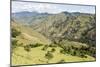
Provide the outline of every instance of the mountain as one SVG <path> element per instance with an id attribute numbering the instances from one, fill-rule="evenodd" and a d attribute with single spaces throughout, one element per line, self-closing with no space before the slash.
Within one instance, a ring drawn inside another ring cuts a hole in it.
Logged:
<path id="1" fill-rule="evenodd" d="M 18 43 L 22 43 L 26 45 L 31 43 L 35 43 L 48 44 L 50 43 L 49 39 L 48 39 L 44 36 L 37 32 L 33 30 L 29 27 L 17 22 L 14 21 L 16 20 L 12 20 L 12 24 L 11 22 L 12 27 L 11 28 L 19 31 L 20 32 L 22 33 L 20 35 L 16 37 L 16 41 L 17 40 L 20 42 Z"/>
<path id="2" fill-rule="evenodd" d="M 95 14 L 77 13 L 79 12 L 74 13 L 62 12 L 62 13 L 51 15 L 50 15 L 46 17 L 42 20 L 41 19 L 41 23 L 38 23 L 34 25 L 30 25 L 33 29 L 41 33 L 50 39 L 54 41 L 55 40 L 64 40 L 64 39 L 81 42 L 90 44 L 91 45 L 95 46 L 96 38 L 96 31 L 95 33 L 96 29 Z"/>
<path id="3" fill-rule="evenodd" d="M 67 12 L 63 12 L 56 14 L 41 13 L 33 12 L 18 12 L 20 13 L 16 13 L 12 14 L 11 23 L 11 32 L 12 38 L 11 36 L 12 46 L 12 65 L 18 65 L 35 64 L 42 64 L 55 63 L 72 62 L 90 61 L 95 61 L 96 55 L 96 19 L 95 14 L 91 14 L 75 12 L 73 13 Z"/>
<path id="4" fill-rule="evenodd" d="M 96 40 L 95 42 L 96 36 L 96 31 L 95 33 L 96 27 L 95 28 L 96 24 L 95 19 L 95 14 L 84 13 L 76 12 L 71 12 L 73 13 L 67 12 L 63 12 L 56 14 L 43 13 L 33 12 L 28 12 L 24 11 L 24 12 L 13 13 L 12 16 L 13 19 L 18 23 L 20 23 L 24 25 L 27 25 L 34 30 L 40 33 L 48 38 L 52 41 L 53 39 L 53 41 L 56 40 L 64 40 L 64 39 L 81 42 L 90 44 L 91 45 L 95 46 Z"/>
<path id="5" fill-rule="evenodd" d="M 43 13 L 33 12 L 24 11 L 22 12 L 12 13 L 12 18 L 18 22 L 21 23 L 26 24 L 30 24 L 32 22 L 36 21 L 36 19 L 40 19 L 49 15 L 51 15 L 47 13 Z"/>

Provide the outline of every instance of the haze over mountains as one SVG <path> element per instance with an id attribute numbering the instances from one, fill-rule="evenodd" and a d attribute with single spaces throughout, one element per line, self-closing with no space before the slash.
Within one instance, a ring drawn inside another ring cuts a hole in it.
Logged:
<path id="1" fill-rule="evenodd" d="M 47 17 L 45 16 L 54 15 L 51 13 L 45 13 L 47 12 L 43 13 L 36 12 L 34 11 L 35 12 L 24 11 L 22 12 L 20 12 L 12 13 L 12 18 L 13 18 L 18 21 L 22 23 L 28 23 L 28 24 L 35 20 L 43 18 Z M 77 16 L 81 14 L 83 14 L 90 15 L 87 13 L 73 12 L 72 13 L 68 12 L 62 12 L 63 14 L 71 16 Z M 56 14 L 55 13 L 55 15 L 56 15 Z"/>

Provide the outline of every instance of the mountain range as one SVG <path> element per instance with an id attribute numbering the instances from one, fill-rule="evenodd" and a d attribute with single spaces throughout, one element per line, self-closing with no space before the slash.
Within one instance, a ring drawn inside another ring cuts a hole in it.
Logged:
<path id="1" fill-rule="evenodd" d="M 56 63 L 69 62 L 90 61 L 94 61 L 96 57 L 96 22 L 96 18 L 95 14 L 84 13 L 76 12 L 63 12 L 55 14 L 46 13 L 30 12 L 23 11 L 23 12 L 12 13 L 11 23 L 12 47 L 12 64 L 15 65 L 32 64 L 41 64 Z M 18 60 L 21 59 L 20 61 Z"/>

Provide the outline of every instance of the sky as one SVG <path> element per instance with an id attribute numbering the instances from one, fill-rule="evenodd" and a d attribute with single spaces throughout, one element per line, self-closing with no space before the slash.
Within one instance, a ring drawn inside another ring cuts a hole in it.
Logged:
<path id="1" fill-rule="evenodd" d="M 82 6 L 78 5 L 74 5 L 62 4 L 54 4 L 46 3 L 42 3 L 28 2 L 24 2 L 16 1 L 12 1 L 12 13 L 20 12 L 24 11 L 33 12 L 33 11 L 41 13 L 55 13 L 53 14 L 58 13 L 65 11 L 70 12 L 75 12 L 88 13 L 93 13 L 94 15 L 95 11 L 95 6 L 88 6 L 84 5 L 86 6 L 80 5 Z"/>

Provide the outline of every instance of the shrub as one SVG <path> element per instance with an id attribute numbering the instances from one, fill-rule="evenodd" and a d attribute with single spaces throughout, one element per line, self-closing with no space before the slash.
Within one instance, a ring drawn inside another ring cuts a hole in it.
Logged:
<path id="1" fill-rule="evenodd" d="M 42 46 L 44 44 L 35 43 L 37 44 L 30 44 L 26 46 L 29 46 L 31 48 Z"/>
<path id="2" fill-rule="evenodd" d="M 35 44 L 29 44 L 29 47 L 34 48 L 35 46 Z"/>
<path id="3" fill-rule="evenodd" d="M 37 43 L 33 46 L 36 47 L 38 47 L 44 45 L 42 44 Z"/>
<path id="4" fill-rule="evenodd" d="M 53 58 L 52 52 L 51 54 L 49 51 L 45 54 L 45 58 L 49 60 Z"/>
<path id="5" fill-rule="evenodd" d="M 51 52 L 55 52 L 55 49 L 53 48 L 52 47 Z"/>
<path id="6" fill-rule="evenodd" d="M 30 47 L 31 46 L 28 45 L 24 46 L 24 51 L 25 49 L 28 53 L 30 51 Z"/>
<path id="7" fill-rule="evenodd" d="M 24 49 L 29 52 L 31 48 L 42 46 L 42 44 L 37 43 L 35 44 L 31 44 L 24 46 Z"/>
<path id="8" fill-rule="evenodd" d="M 23 47 L 24 45 L 25 44 L 22 43 L 18 44 L 18 46 Z"/>
<path id="9" fill-rule="evenodd" d="M 65 54 L 66 54 L 66 52 L 63 48 L 62 50 L 61 48 L 60 53 Z"/>
<path id="10" fill-rule="evenodd" d="M 73 51 L 72 55 L 75 56 L 76 56 L 76 51 Z"/>
<path id="11" fill-rule="evenodd" d="M 45 45 L 42 49 L 43 50 L 47 50 L 48 46 L 49 45 Z"/>
<path id="12" fill-rule="evenodd" d="M 11 32 L 12 36 L 12 37 L 17 38 L 15 37 L 21 34 L 21 32 L 13 28 L 12 29 L 12 34 Z"/>
<path id="13" fill-rule="evenodd" d="M 82 52 L 79 57 L 84 58 L 88 57 L 86 56 L 85 56 Z"/>
<path id="14" fill-rule="evenodd" d="M 50 44 L 49 47 L 57 47 L 57 45 L 55 44 Z"/>
<path id="15" fill-rule="evenodd" d="M 12 47 L 13 49 L 17 47 L 18 43 L 17 44 L 18 40 L 12 40 Z"/>
<path id="16" fill-rule="evenodd" d="M 66 61 L 63 59 L 58 62 L 59 63 L 64 63 Z"/>

